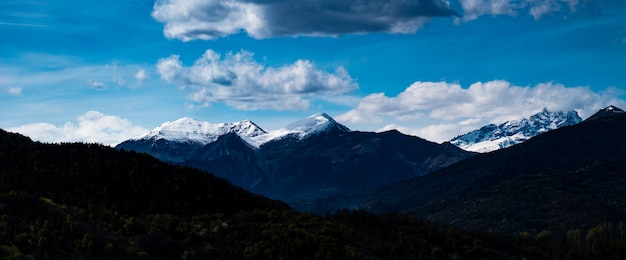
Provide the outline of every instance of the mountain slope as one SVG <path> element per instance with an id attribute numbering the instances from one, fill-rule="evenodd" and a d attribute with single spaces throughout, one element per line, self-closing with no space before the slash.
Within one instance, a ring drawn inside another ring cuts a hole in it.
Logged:
<path id="1" fill-rule="evenodd" d="M 264 176 L 263 170 L 257 165 L 258 157 L 256 149 L 238 135 L 234 133 L 230 133 L 219 137 L 216 141 L 196 149 L 182 164 L 202 169 L 215 174 L 217 176 L 227 179 L 236 185 L 244 188 L 250 190 L 254 189 L 259 180 Z"/>
<path id="2" fill-rule="evenodd" d="M 235 212 L 243 208 L 265 208 L 284 209 L 289 208 L 281 202 L 273 201 L 251 193 L 231 184 L 226 180 L 192 168 L 167 164 L 144 154 L 118 151 L 112 148 L 96 144 L 75 144 L 53 145 L 35 143 L 24 137 L 2 131 L 0 137 L 1 148 L 0 153 L 0 191 L 7 192 L 12 190 L 49 198 L 57 203 L 72 205 L 88 209 L 90 203 L 105 207 L 110 207 L 125 213 L 156 213 L 174 210 L 178 212 Z M 237 200 L 239 204 L 231 211 L 231 200 Z M 88 204 L 77 204 L 82 201 Z"/>
<path id="3" fill-rule="evenodd" d="M 585 120 L 586 121 L 590 121 L 604 118 L 613 116 L 615 115 L 624 113 L 625 111 L 620 108 L 611 105 L 597 112 Z"/>
<path id="4" fill-rule="evenodd" d="M 601 222 L 621 221 L 626 218 L 626 184 L 624 163 L 626 156 L 626 113 L 613 113 L 612 115 L 594 120 L 588 120 L 573 126 L 561 128 L 541 134 L 521 144 L 491 153 L 478 155 L 426 176 L 394 184 L 369 194 L 361 205 L 375 211 L 399 211 L 439 222 L 454 224 L 464 228 L 481 229 L 496 229 L 509 232 L 516 232 L 523 228 L 540 230 L 547 227 L 564 230 L 574 227 L 584 227 Z"/>
<path id="5" fill-rule="evenodd" d="M 575 111 L 563 112 L 550 112 L 545 109 L 543 111 L 534 115 L 527 119 L 525 118 L 518 121 L 508 121 L 499 125 L 491 124 L 470 132 L 466 134 L 455 137 L 450 142 L 465 150 L 477 152 L 488 152 L 508 147 L 525 141 L 535 136 L 544 132 L 562 127 L 576 124 L 582 121 L 582 120 Z"/>
<path id="6" fill-rule="evenodd" d="M 397 131 L 389 131 L 384 133 L 361 132 L 340 132 L 313 136 L 303 140 L 293 139 L 284 139 L 268 143 L 262 146 L 258 153 L 259 158 L 258 165 L 266 172 L 266 176 L 253 191 L 290 202 L 296 199 L 310 198 L 338 194 L 376 187 L 400 180 L 423 175 L 473 155 L 448 144 L 436 144 L 417 137 L 404 135 Z"/>
<path id="7" fill-rule="evenodd" d="M 317 207 L 311 208 L 309 201 L 319 197 L 332 196 L 380 186 L 401 180 L 423 175 L 474 155 L 448 143 L 438 144 L 394 131 L 382 133 L 364 132 L 353 132 L 324 113 L 319 113 L 297 121 L 279 130 L 253 136 L 246 136 L 233 132 L 221 136 L 204 145 L 182 139 L 171 140 L 154 138 L 130 140 L 121 144 L 116 148 L 149 153 L 162 160 L 191 166 L 212 172 L 254 192 L 293 203 L 297 201 L 302 210 L 317 210 Z"/>

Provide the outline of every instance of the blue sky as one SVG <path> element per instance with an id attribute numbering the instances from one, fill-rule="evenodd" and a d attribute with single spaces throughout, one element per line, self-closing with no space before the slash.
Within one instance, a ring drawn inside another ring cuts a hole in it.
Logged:
<path id="1" fill-rule="evenodd" d="M 353 130 L 376 131 L 396 129 L 434 141 L 441 142 L 484 125 L 528 116 L 546 108 L 550 110 L 576 110 L 583 118 L 610 104 L 626 108 L 626 2 L 619 0 L 606 1 L 586 0 L 384 0 L 279 0 L 63 1 L 0 1 L 0 88 L 0 128 L 19 132 L 45 142 L 80 141 L 114 144 L 147 131 L 164 122 L 187 116 L 214 123 L 250 119 L 267 130 L 277 129 L 312 113 L 325 112 Z"/>

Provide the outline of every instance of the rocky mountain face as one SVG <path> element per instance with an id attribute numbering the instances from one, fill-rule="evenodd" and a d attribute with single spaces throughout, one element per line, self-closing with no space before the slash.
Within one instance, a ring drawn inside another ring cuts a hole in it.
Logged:
<path id="1" fill-rule="evenodd" d="M 545 109 L 543 111 L 530 117 L 519 120 L 508 121 L 499 125 L 494 124 L 490 124 L 478 129 L 454 138 L 450 142 L 455 145 L 468 151 L 481 152 L 489 152 L 511 146 L 525 141 L 539 134 L 565 126 L 570 126 L 578 123 L 582 121 L 576 111 L 562 112 L 551 112 Z"/>
<path id="2" fill-rule="evenodd" d="M 298 201 L 298 204 L 310 210 L 313 201 L 320 197 L 337 196 L 365 189 L 375 188 L 394 182 L 424 175 L 474 155 L 448 143 L 438 144 L 394 131 L 380 133 L 352 131 L 325 114 L 321 113 L 297 121 L 282 129 L 267 133 L 253 123 L 218 124 L 222 127 L 187 119 L 182 120 L 183 124 L 165 123 L 144 136 L 123 142 L 115 148 L 148 153 L 164 161 L 197 167 L 229 180 L 235 184 L 252 191 L 289 202 Z M 193 138 L 205 135 L 204 142 Z M 232 126 L 251 126 L 245 128 Z"/>

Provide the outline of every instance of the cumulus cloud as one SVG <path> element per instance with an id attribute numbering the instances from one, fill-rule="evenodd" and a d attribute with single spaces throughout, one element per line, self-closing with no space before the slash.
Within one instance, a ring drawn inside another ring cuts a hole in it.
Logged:
<path id="1" fill-rule="evenodd" d="M 19 133 L 38 141 L 51 143 L 66 142 L 77 142 L 100 143 L 113 146 L 132 137 L 147 133 L 147 129 L 134 125 L 128 120 L 116 116 L 106 115 L 97 111 L 89 111 L 84 114 L 77 117 L 75 122 L 66 122 L 62 127 L 47 123 L 35 123 L 7 129 L 7 131 Z"/>
<path id="2" fill-rule="evenodd" d="M 529 116 L 546 108 L 551 111 L 576 110 L 581 117 L 585 118 L 601 108 L 611 104 L 622 106 L 626 104 L 623 100 L 615 98 L 618 94 L 613 90 L 609 89 L 603 93 L 596 93 L 586 87 L 567 87 L 561 84 L 545 83 L 531 87 L 527 86 L 516 86 L 506 81 L 477 82 L 464 89 L 459 84 L 443 82 L 416 82 L 394 97 L 387 96 L 383 93 L 376 93 L 365 96 L 355 108 L 337 117 L 336 120 L 347 123 L 383 124 L 382 129 L 396 128 L 408 134 L 415 134 L 427 139 L 435 141 L 445 141 L 455 136 L 489 123 L 500 123 L 510 120 Z M 428 125 L 418 125 L 423 121 L 428 121 Z"/>
<path id="3" fill-rule="evenodd" d="M 157 67 L 158 72 L 163 80 L 178 85 L 182 89 L 190 92 L 189 98 L 194 102 L 207 106 L 216 102 L 222 102 L 237 109 L 244 110 L 269 109 L 280 110 L 299 110 L 308 108 L 312 99 L 345 94 L 359 87 L 343 67 L 339 67 L 332 73 L 317 69 L 313 62 L 306 60 L 297 60 L 295 63 L 279 67 L 266 67 L 253 59 L 253 53 L 243 50 L 237 53 L 228 53 L 224 57 L 212 50 L 207 50 L 202 57 L 189 67 L 184 66 L 176 54 L 159 60 Z"/>
<path id="4" fill-rule="evenodd" d="M 413 1 L 399 0 L 266 0 L 160 0 L 155 3 L 152 14 L 153 18 L 165 24 L 164 33 L 166 37 L 180 39 L 184 41 L 199 39 L 213 39 L 239 33 L 243 31 L 255 38 L 264 38 L 280 36 L 315 35 L 335 36 L 345 34 L 376 32 L 399 33 L 413 33 L 432 17 L 449 17 L 457 14 L 449 7 L 448 1 L 440 0 L 417 0 Z"/>
<path id="5" fill-rule="evenodd" d="M 22 95 L 22 92 L 23 88 L 21 87 L 13 87 L 8 90 L 8 92 L 9 94 L 14 96 L 18 96 Z"/>
<path id="6" fill-rule="evenodd" d="M 148 74 L 145 69 L 139 69 L 134 75 L 134 77 L 137 81 L 142 82 L 148 80 L 149 78 Z"/>
<path id="7" fill-rule="evenodd" d="M 494 16 L 499 15 L 509 15 L 514 16 L 520 11 L 526 11 L 537 20 L 546 14 L 563 11 L 565 9 L 569 9 L 570 12 L 575 12 L 576 8 L 579 4 L 579 0 L 458 0 L 463 10 L 463 14 L 462 18 L 458 18 L 458 21 L 468 21 L 476 19 L 480 16 L 486 15 L 490 15 Z"/>

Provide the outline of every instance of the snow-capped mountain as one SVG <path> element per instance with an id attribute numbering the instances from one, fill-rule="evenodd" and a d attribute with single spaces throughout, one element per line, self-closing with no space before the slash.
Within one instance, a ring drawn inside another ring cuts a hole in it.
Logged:
<path id="1" fill-rule="evenodd" d="M 283 138 L 287 136 L 295 137 L 302 139 L 308 136 L 330 131 L 337 130 L 350 133 L 350 129 L 338 123 L 331 117 L 324 113 L 318 113 L 292 123 L 283 128 L 269 132 L 267 132 L 250 120 L 244 120 L 239 122 L 229 123 L 219 123 L 215 124 L 186 117 L 173 121 L 166 122 L 147 133 L 130 140 L 157 140 L 161 139 L 171 141 L 185 143 L 196 143 L 204 145 L 214 142 L 221 136 L 232 133 L 237 135 L 252 146 L 257 148 L 261 145 L 267 142 Z"/>
<path id="2" fill-rule="evenodd" d="M 488 152 L 508 147 L 525 141 L 532 137 L 545 132 L 565 126 L 573 125 L 582 121 L 576 111 L 562 112 L 551 112 L 545 109 L 529 118 L 518 120 L 508 121 L 499 125 L 491 124 L 485 126 L 477 130 L 453 138 L 450 142 L 455 145 L 468 151 L 481 152 Z"/>
<path id="3" fill-rule="evenodd" d="M 435 143 L 413 136 L 408 136 L 396 131 L 389 131 L 380 133 L 351 131 L 326 114 L 320 113 L 296 121 L 278 130 L 266 132 L 247 121 L 229 124 L 211 124 L 184 118 L 176 121 L 163 124 L 147 134 L 121 143 L 115 148 L 147 153 L 166 162 L 186 165 L 202 169 L 224 178 L 244 188 L 270 197 L 292 201 L 308 202 L 318 197 L 349 193 L 419 176 L 424 175 L 474 155 L 448 143 L 442 144 Z"/>
<path id="4" fill-rule="evenodd" d="M 249 120 L 244 120 L 239 122 L 229 123 L 221 123 L 213 124 L 208 122 L 200 121 L 191 118 L 186 117 L 173 121 L 169 121 L 157 127 L 151 131 L 141 136 L 131 139 L 132 140 L 157 140 L 161 139 L 179 142 L 190 142 L 204 145 L 216 141 L 218 137 L 226 134 L 233 133 L 245 138 L 250 138 L 261 135 L 266 134 L 264 130 Z"/>
<path id="5" fill-rule="evenodd" d="M 317 113 L 289 124 L 283 128 L 250 138 L 243 137 L 244 140 L 254 147 L 258 148 L 262 145 L 270 141 L 277 140 L 287 137 L 294 137 L 301 140 L 310 136 L 316 135 L 327 132 L 335 131 L 346 132 L 350 132 L 351 130 L 345 126 L 337 122 L 331 117 L 324 113 Z"/>
<path id="6" fill-rule="evenodd" d="M 318 134 L 323 132 L 327 132 L 336 129 L 346 132 L 350 132 L 350 129 L 338 123 L 331 117 L 324 113 L 318 113 L 292 123 L 285 128 L 296 134 L 301 138 L 305 137 L 312 134 Z"/>
<path id="7" fill-rule="evenodd" d="M 181 162 L 185 161 L 198 149 L 206 145 L 217 141 L 219 137 L 229 134 L 234 134 L 244 139 L 254 138 L 254 137 L 267 134 L 264 130 L 249 120 L 231 123 L 220 123 L 214 124 L 185 117 L 177 120 L 164 123 L 149 132 L 145 134 L 120 143 L 116 147 L 120 149 L 149 153 L 161 160 L 171 162 Z"/>

